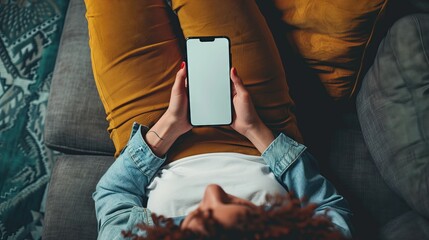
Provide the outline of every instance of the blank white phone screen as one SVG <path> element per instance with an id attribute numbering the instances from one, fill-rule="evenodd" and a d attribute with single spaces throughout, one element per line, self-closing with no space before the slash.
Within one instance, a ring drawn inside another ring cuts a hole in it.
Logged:
<path id="1" fill-rule="evenodd" d="M 189 98 L 190 108 L 190 123 L 195 126 L 216 125 L 225 125 L 230 124 L 232 120 L 230 71 L 229 42 L 228 38 L 214 38 L 203 41 L 197 38 L 192 38 L 187 40 L 187 58 Z"/>

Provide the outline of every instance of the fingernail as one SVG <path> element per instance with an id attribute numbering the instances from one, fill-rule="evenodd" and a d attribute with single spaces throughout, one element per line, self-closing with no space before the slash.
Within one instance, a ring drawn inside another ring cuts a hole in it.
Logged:
<path id="1" fill-rule="evenodd" d="M 180 68 L 181 69 L 183 69 L 185 65 L 185 62 L 182 61 Z"/>
<path id="2" fill-rule="evenodd" d="M 236 75 L 237 75 L 237 71 L 235 67 L 233 69 L 233 74 Z"/>

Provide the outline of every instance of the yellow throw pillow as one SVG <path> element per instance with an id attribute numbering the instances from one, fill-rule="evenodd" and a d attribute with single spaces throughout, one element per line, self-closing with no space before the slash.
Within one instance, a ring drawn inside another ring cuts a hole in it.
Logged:
<path id="1" fill-rule="evenodd" d="M 385 9 L 388 0 L 275 0 L 276 7 L 282 12 L 282 18 L 285 23 L 293 27 L 293 30 L 287 33 L 292 45 L 316 73 L 325 87 L 329 95 L 336 100 L 344 99 L 353 96 L 362 73 L 363 60 L 376 25 Z"/>

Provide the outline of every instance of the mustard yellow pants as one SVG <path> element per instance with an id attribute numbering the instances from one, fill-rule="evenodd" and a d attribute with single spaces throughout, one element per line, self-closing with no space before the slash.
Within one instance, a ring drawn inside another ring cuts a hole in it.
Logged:
<path id="1" fill-rule="evenodd" d="M 184 57 L 179 45 L 179 39 L 174 33 L 169 12 L 172 8 L 177 14 L 184 36 L 228 36 L 231 41 L 232 65 L 236 67 L 250 94 L 260 117 L 274 131 L 280 131 L 301 142 L 301 136 L 298 130 L 295 117 L 291 111 L 293 102 L 288 93 L 288 88 L 281 60 L 269 29 L 254 0 L 173 0 L 171 8 L 164 0 L 85 0 L 90 39 L 90 45 L 93 71 L 98 91 L 106 112 L 109 125 L 108 130 L 115 146 L 117 156 L 127 143 L 133 121 L 150 127 L 158 120 L 168 107 L 171 88 L 176 74 Z M 234 152 L 255 155 L 261 154 L 248 140 L 229 127 L 199 127 L 179 138 L 169 152 L 168 157 L 170 161 L 192 155 L 211 152 Z"/>

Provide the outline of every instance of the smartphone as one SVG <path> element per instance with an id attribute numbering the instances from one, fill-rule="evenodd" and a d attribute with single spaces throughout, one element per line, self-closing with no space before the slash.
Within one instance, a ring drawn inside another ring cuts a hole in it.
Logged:
<path id="1" fill-rule="evenodd" d="M 226 37 L 191 37 L 186 39 L 187 63 L 187 71 L 189 106 L 189 116 L 191 125 L 196 126 L 209 126 L 230 125 L 232 121 L 231 82 L 230 77 L 231 60 L 230 47 L 230 40 Z"/>

